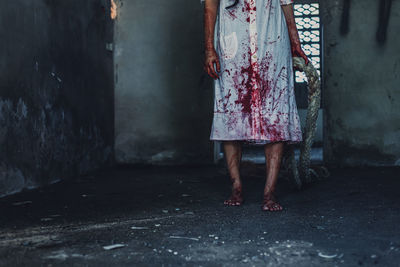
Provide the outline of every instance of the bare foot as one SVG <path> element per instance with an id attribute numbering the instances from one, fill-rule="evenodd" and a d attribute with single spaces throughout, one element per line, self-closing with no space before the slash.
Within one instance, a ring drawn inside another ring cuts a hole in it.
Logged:
<path id="1" fill-rule="evenodd" d="M 243 202 L 242 191 L 242 187 L 243 186 L 234 184 L 232 188 L 232 193 L 231 197 L 227 200 L 224 201 L 224 204 L 230 206 L 240 206 Z"/>
<path id="2" fill-rule="evenodd" d="M 273 194 L 267 194 L 263 196 L 265 197 L 264 198 L 263 203 L 262 210 L 267 211 L 280 211 L 283 209 L 281 205 L 276 201 L 276 199 Z"/>

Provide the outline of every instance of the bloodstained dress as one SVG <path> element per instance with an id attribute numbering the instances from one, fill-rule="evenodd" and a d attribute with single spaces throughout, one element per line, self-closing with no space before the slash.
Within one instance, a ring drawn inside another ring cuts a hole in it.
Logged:
<path id="1" fill-rule="evenodd" d="M 220 4 L 215 29 L 215 47 L 220 59 L 221 70 L 219 79 L 215 80 L 214 103 L 214 112 L 210 140 L 243 140 L 251 143 L 262 144 L 280 141 L 288 141 L 288 143 L 296 143 L 302 141 L 302 133 L 294 93 L 294 78 L 293 65 L 288 30 L 284 14 L 281 5 L 291 4 L 294 0 L 240 0 L 236 6 L 229 9 L 225 8 L 232 4 L 234 0 L 220 0 Z"/>

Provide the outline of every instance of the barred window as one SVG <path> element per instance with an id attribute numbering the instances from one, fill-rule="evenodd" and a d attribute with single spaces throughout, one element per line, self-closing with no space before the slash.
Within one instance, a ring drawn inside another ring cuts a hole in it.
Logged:
<path id="1" fill-rule="evenodd" d="M 321 68 L 321 32 L 319 7 L 319 3 L 310 3 L 306 4 L 294 4 L 294 11 L 295 19 L 297 26 L 302 46 L 304 51 L 308 57 L 320 74 Z M 304 73 L 296 71 L 296 83 L 304 83 L 306 80 Z"/>

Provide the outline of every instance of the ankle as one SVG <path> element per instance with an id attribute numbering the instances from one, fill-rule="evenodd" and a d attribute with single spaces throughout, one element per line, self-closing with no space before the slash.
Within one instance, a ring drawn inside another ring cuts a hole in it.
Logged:
<path id="1" fill-rule="evenodd" d="M 275 192 L 275 187 L 276 186 L 267 184 L 266 186 L 265 184 L 264 191 L 264 195 L 273 195 Z"/>
<path id="2" fill-rule="evenodd" d="M 275 192 L 271 190 L 265 190 L 264 193 L 264 198 L 275 198 Z"/>
<path id="3" fill-rule="evenodd" d="M 241 180 L 239 179 L 236 179 L 232 180 L 232 183 L 233 187 L 241 187 L 242 185 Z"/>

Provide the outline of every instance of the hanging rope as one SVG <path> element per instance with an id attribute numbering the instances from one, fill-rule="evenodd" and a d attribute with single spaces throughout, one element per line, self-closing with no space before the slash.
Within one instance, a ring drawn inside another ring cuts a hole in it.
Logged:
<path id="1" fill-rule="evenodd" d="M 318 176 L 310 167 L 311 157 L 311 150 L 315 137 L 318 116 L 321 100 L 320 76 L 310 61 L 308 65 L 305 64 L 304 58 L 294 57 L 293 62 L 295 69 L 304 72 L 307 78 L 308 90 L 308 105 L 305 129 L 303 133 L 303 141 L 301 145 L 299 162 L 297 163 L 295 156 L 294 149 L 292 148 L 289 155 L 288 163 L 292 172 L 294 181 L 298 189 L 302 187 L 304 183 L 308 183 L 312 182 L 311 173 Z M 326 176 L 328 171 L 324 168 L 323 168 Z"/>

